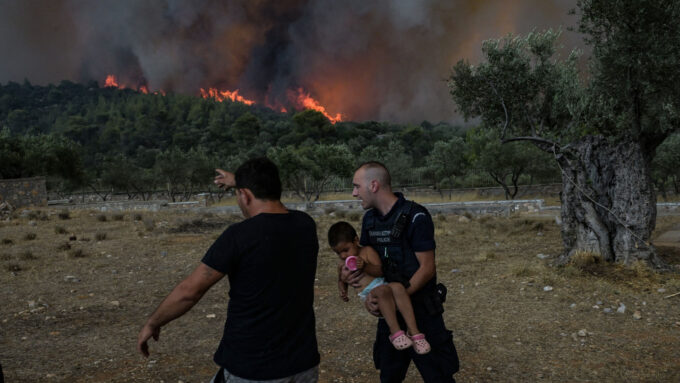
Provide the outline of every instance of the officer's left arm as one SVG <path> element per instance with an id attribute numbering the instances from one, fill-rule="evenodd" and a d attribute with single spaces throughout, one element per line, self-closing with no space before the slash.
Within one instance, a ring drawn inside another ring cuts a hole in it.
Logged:
<path id="1" fill-rule="evenodd" d="M 415 252 L 416 257 L 420 265 L 409 281 L 410 285 L 406 290 L 409 295 L 411 295 L 419 290 L 436 275 L 435 255 L 434 250 L 431 250 L 419 252 Z"/>

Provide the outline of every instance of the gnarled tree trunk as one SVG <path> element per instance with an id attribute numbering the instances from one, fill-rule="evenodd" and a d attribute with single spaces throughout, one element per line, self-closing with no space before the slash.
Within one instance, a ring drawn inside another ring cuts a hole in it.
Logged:
<path id="1" fill-rule="evenodd" d="M 561 195 L 562 208 L 561 212 L 564 252 L 559 259 L 560 263 L 567 263 L 577 250 L 599 253 L 605 261 L 629 264 L 637 260 L 645 261 L 653 267 L 664 268 L 665 264 L 659 257 L 650 241 L 656 218 L 656 199 L 649 168 L 650 157 L 637 142 L 628 141 L 613 143 L 600 136 L 587 136 L 573 144 L 557 158 L 562 168 L 563 189 Z"/>

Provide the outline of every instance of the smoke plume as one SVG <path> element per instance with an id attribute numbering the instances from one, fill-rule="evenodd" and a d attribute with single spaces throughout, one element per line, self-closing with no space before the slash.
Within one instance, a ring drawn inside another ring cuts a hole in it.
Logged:
<path id="1" fill-rule="evenodd" d="M 456 113 L 445 83 L 452 65 L 460 59 L 479 60 L 481 41 L 513 33 L 526 33 L 534 29 L 564 28 L 562 44 L 569 48 L 581 45 L 579 36 L 565 29 L 576 22 L 567 12 L 576 1 L 555 0 L 498 1 L 494 0 L 212 0 L 120 0 L 114 1 L 58 0 L 31 1 L 9 0 L 0 3 L 0 47 L 6 56 L 0 62 L 0 82 L 28 80 L 35 84 L 57 83 L 64 79 L 81 82 L 96 80 L 102 85 L 107 74 L 115 74 L 122 83 L 147 86 L 151 90 L 197 94 L 200 88 L 238 89 L 246 98 L 270 105 L 285 105 L 287 91 L 303 88 L 333 113 L 340 113 L 352 120 L 385 120 L 397 122 L 456 121 Z"/>

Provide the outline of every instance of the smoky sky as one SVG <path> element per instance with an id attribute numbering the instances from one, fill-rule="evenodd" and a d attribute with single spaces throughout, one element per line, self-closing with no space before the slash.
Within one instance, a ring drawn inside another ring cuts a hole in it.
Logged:
<path id="1" fill-rule="evenodd" d="M 94 80 L 101 82 L 109 74 L 115 74 L 121 82 L 131 86 L 146 85 L 152 90 L 198 94 L 199 88 L 213 87 L 238 91 L 248 98 L 271 104 L 282 104 L 289 89 L 302 89 L 318 100 L 330 113 L 340 113 L 351 120 L 383 120 L 397 122 L 456 121 L 458 117 L 445 82 L 453 65 L 462 58 L 476 63 L 480 58 L 482 40 L 549 28 L 564 30 L 561 42 L 567 49 L 582 46 L 581 38 L 566 28 L 575 24 L 576 18 L 567 14 L 577 0 L 233 0 L 226 1 L 208 0 L 101 0 L 0 0 L 0 48 L 5 57 L 0 62 L 0 82 L 28 80 L 35 84 L 57 83 L 63 80 L 83 82 Z"/>

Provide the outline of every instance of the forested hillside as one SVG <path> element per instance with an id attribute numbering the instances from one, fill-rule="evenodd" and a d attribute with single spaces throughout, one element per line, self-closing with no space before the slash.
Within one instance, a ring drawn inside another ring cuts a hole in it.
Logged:
<path id="1" fill-rule="evenodd" d="M 0 178 L 10 178 L 47 175 L 51 190 L 79 190 L 123 192 L 139 196 L 148 191 L 162 189 L 177 195 L 190 193 L 208 187 L 215 166 L 232 168 L 246 158 L 267 155 L 279 163 L 286 186 L 313 200 L 332 178 L 348 177 L 356 164 L 366 160 L 380 160 L 393 170 L 395 181 L 400 184 L 424 184 L 439 187 L 472 186 L 491 186 L 496 181 L 507 186 L 511 198 L 513 182 L 549 182 L 559 178 L 543 154 L 521 144 L 498 145 L 495 138 L 444 123 L 433 124 L 425 121 L 418 125 L 369 121 L 332 123 L 320 113 L 310 110 L 281 113 L 265 107 L 177 94 L 143 94 L 133 90 L 100 87 L 97 83 L 80 84 L 64 81 L 58 85 L 34 86 L 27 81 L 22 84 L 10 83 L 0 86 Z"/>

